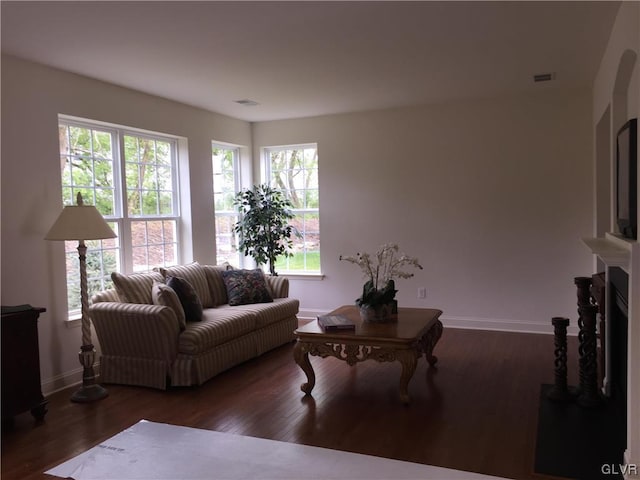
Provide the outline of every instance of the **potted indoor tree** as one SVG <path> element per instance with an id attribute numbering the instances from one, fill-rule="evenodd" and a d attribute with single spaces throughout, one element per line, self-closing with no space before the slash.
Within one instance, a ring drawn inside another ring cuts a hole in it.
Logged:
<path id="1" fill-rule="evenodd" d="M 291 210 L 292 205 L 282 192 L 273 188 L 266 184 L 255 185 L 250 189 L 243 190 L 237 193 L 233 203 L 239 210 L 239 219 L 234 225 L 234 231 L 238 234 L 239 240 L 238 248 L 243 254 L 251 256 L 258 265 L 268 264 L 271 275 L 276 276 L 275 265 L 276 259 L 280 256 L 292 256 L 293 242 L 291 238 L 295 231 L 288 221 L 295 217 Z"/>

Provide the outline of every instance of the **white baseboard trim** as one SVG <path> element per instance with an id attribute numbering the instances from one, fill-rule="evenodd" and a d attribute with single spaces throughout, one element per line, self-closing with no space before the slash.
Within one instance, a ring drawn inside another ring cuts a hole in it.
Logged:
<path id="1" fill-rule="evenodd" d="M 82 384 L 83 370 L 82 366 L 57 376 L 41 383 L 42 394 L 46 397 L 67 388 L 76 386 L 78 387 Z M 94 365 L 94 369 L 96 373 L 96 379 L 99 383 L 100 374 L 99 376 L 99 369 L 100 365 L 97 361 Z"/>
<path id="2" fill-rule="evenodd" d="M 520 333 L 553 334 L 553 327 L 550 322 L 546 324 L 516 320 L 492 319 L 443 315 L 441 319 L 445 327 L 476 330 L 500 331 Z M 82 381 L 82 366 L 41 383 L 42 391 L 45 397 L 66 388 L 80 385 Z M 298 312 L 298 317 L 300 325 L 313 321 L 320 315 L 328 313 L 331 309 L 303 309 Z M 578 335 L 577 325 L 570 325 L 568 329 L 568 335 Z M 99 381 L 99 361 L 94 366 Z"/>
<path id="3" fill-rule="evenodd" d="M 520 320 L 494 319 L 443 315 L 440 319 L 443 323 L 445 327 L 465 329 L 499 331 L 522 333 L 547 334 L 553 335 L 554 329 L 550 321 L 546 323 L 529 322 Z M 304 309 L 299 311 L 298 317 L 302 322 L 306 321 L 315 320 L 318 315 L 326 314 L 329 310 Z M 570 325 L 568 329 L 568 335 L 578 335 L 578 330 L 577 325 Z"/>
<path id="4" fill-rule="evenodd" d="M 69 387 L 79 385 L 82 381 L 82 367 L 62 374 L 42 382 L 41 387 L 42 393 L 45 397 Z"/>
<path id="5" fill-rule="evenodd" d="M 445 327 L 479 330 L 500 331 L 519 333 L 548 334 L 554 335 L 554 328 L 549 320 L 548 324 L 518 320 L 500 319 L 492 319 L 472 317 L 463 317 L 442 315 L 441 319 Z M 576 326 L 569 326 L 567 331 L 568 335 L 577 335 L 578 331 Z"/>

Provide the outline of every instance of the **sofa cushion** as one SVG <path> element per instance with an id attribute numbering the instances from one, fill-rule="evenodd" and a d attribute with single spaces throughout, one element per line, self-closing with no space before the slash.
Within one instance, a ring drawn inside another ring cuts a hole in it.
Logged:
<path id="1" fill-rule="evenodd" d="M 266 303 L 250 304 L 233 307 L 232 308 L 254 316 L 256 324 L 256 329 L 258 329 L 277 322 L 285 318 L 296 316 L 299 310 L 299 300 L 287 298 L 275 298 L 272 303 Z"/>
<path id="2" fill-rule="evenodd" d="M 95 293 L 91 298 L 91 302 L 92 304 L 104 302 L 119 302 L 123 303 L 118 296 L 117 292 L 114 287 L 106 290 Z"/>
<path id="3" fill-rule="evenodd" d="M 232 270 L 233 268 L 230 264 L 225 262 L 224 264 L 218 265 L 203 265 L 209 288 L 212 297 L 213 305 L 214 306 L 222 305 L 228 302 L 226 287 L 223 280 L 222 273 L 227 270 Z"/>
<path id="4" fill-rule="evenodd" d="M 180 334 L 178 348 L 180 353 L 187 354 L 197 354 L 211 350 L 215 346 L 220 345 L 255 330 L 255 316 L 250 313 L 226 305 L 221 307 L 205 309 L 203 313 L 203 322 L 189 323 L 185 331 Z"/>
<path id="5" fill-rule="evenodd" d="M 289 282 L 287 277 L 279 276 L 273 276 L 269 275 L 265 276 L 268 286 L 274 299 L 277 298 L 283 298 L 288 297 L 289 289 Z"/>
<path id="6" fill-rule="evenodd" d="M 187 322 L 198 322 L 202 320 L 203 306 L 193 286 L 185 279 L 179 277 L 167 276 L 167 285 L 175 291 L 183 308 L 185 316 Z"/>
<path id="7" fill-rule="evenodd" d="M 174 277 L 178 277 L 183 279 L 190 283 L 195 290 L 204 308 L 206 308 L 214 306 L 208 282 L 203 268 L 197 261 L 187 265 L 180 265 L 157 269 L 166 278 L 170 276 Z"/>
<path id="8" fill-rule="evenodd" d="M 223 279 L 227 290 L 228 304 L 232 306 L 250 304 L 274 302 L 267 284 L 262 269 L 255 269 L 253 270 L 229 270 L 222 272 Z"/>
<path id="9" fill-rule="evenodd" d="M 166 306 L 170 308 L 175 312 L 181 331 L 186 328 L 186 319 L 183 307 L 177 294 L 171 287 L 163 283 L 157 282 L 153 282 L 152 295 L 153 304 L 156 305 Z"/>
<path id="10" fill-rule="evenodd" d="M 163 276 L 157 272 L 151 272 L 139 274 L 124 275 L 117 272 L 112 272 L 111 276 L 117 293 L 120 300 L 124 303 L 153 304 L 151 293 L 154 280 L 160 282 L 164 282 Z"/>

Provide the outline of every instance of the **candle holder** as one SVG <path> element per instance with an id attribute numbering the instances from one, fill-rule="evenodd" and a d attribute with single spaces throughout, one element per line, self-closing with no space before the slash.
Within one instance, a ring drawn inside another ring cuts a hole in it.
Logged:
<path id="1" fill-rule="evenodd" d="M 579 374 L 580 378 L 577 402 L 580 406 L 589 408 L 598 406 L 603 402 L 598 390 L 598 381 L 596 320 L 598 311 L 598 307 L 592 303 L 591 291 L 592 277 L 576 277 L 574 280 L 577 288 L 578 310 L 579 318 L 578 322 L 579 330 Z"/>
<path id="2" fill-rule="evenodd" d="M 573 399 L 574 395 L 570 391 L 568 387 L 567 376 L 567 328 L 570 322 L 569 318 L 555 317 L 551 319 L 554 327 L 555 360 L 554 361 L 554 377 L 555 383 L 551 390 L 548 391 L 547 396 L 550 400 L 558 402 L 567 402 Z"/>

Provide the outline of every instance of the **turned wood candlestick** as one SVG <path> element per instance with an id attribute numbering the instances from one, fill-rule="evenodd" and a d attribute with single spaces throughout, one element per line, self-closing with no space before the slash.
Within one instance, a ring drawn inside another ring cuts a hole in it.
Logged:
<path id="1" fill-rule="evenodd" d="M 577 403 L 584 407 L 595 407 L 601 404 L 602 399 L 598 391 L 597 377 L 598 373 L 597 360 L 597 349 L 596 320 L 598 311 L 598 307 L 591 302 L 591 296 L 590 289 L 592 281 L 592 277 L 575 277 L 575 283 L 577 287 L 578 307 L 579 318 L 578 322 L 579 330 L 579 373 L 580 379 Z"/>
<path id="2" fill-rule="evenodd" d="M 554 327 L 555 361 L 554 360 L 555 383 L 551 390 L 547 393 L 547 397 L 551 400 L 559 402 L 565 402 L 570 400 L 574 397 L 569 390 L 567 380 L 567 328 L 570 322 L 569 318 L 555 317 L 551 319 Z"/>

